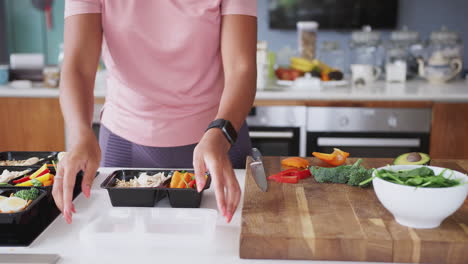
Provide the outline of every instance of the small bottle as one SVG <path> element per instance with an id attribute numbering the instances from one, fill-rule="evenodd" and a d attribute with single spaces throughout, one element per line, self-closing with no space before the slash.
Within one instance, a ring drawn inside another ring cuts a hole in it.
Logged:
<path id="1" fill-rule="evenodd" d="M 7 65 L 0 65 L 0 85 L 3 85 L 8 83 L 9 79 L 9 66 Z"/>

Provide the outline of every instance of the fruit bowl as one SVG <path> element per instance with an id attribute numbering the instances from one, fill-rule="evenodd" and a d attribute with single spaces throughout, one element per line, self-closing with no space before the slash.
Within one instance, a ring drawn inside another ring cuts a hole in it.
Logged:
<path id="1" fill-rule="evenodd" d="M 443 175 L 445 178 L 460 179 L 464 184 L 452 187 L 436 188 L 417 187 L 409 186 L 393 183 L 377 177 L 373 179 L 374 190 L 378 198 L 385 208 L 392 213 L 398 223 L 402 225 L 414 228 L 435 228 L 439 226 L 443 220 L 452 214 L 462 206 L 468 194 L 468 176 L 462 173 L 438 167 L 430 166 L 426 166 L 433 170 L 436 175 L 445 170 Z M 376 170 L 384 169 L 394 171 L 415 169 L 422 167 L 419 165 L 394 165 L 380 168 Z M 373 174 L 375 177 L 375 170 Z"/>

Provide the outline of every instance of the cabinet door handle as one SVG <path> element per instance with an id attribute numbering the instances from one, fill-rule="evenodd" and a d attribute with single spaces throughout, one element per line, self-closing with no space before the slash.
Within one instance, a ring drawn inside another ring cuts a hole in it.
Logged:
<path id="1" fill-rule="evenodd" d="M 341 146 L 352 147 L 350 146 L 359 147 L 421 147 L 421 140 L 417 138 L 357 138 L 335 137 L 318 137 L 317 142 L 317 146 Z"/>
<path id="2" fill-rule="evenodd" d="M 281 132 L 263 131 L 251 131 L 250 130 L 249 135 L 251 138 L 276 138 L 287 139 L 291 139 L 294 137 L 294 133 L 292 132 Z"/>

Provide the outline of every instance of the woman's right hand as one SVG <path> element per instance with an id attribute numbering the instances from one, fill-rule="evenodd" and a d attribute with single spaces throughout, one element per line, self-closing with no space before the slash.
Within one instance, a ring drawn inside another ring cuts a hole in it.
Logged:
<path id="1" fill-rule="evenodd" d="M 72 221 L 72 214 L 77 212 L 76 211 L 72 202 L 73 196 L 73 191 L 75 184 L 77 174 L 82 170 L 84 174 L 81 186 L 82 191 L 88 199 L 90 195 L 91 186 L 94 180 L 96 172 L 99 167 L 101 156 L 101 151 L 96 137 L 92 129 L 90 128 L 81 133 L 76 143 L 72 148 L 63 158 L 59 163 L 54 181 L 52 193 L 56 204 L 66 221 L 70 224 Z"/>

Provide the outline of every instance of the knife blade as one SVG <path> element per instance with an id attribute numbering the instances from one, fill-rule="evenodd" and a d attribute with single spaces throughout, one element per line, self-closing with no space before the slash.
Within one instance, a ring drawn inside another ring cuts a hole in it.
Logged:
<path id="1" fill-rule="evenodd" d="M 262 156 L 259 150 L 255 148 L 252 149 L 252 154 L 253 160 L 250 164 L 251 171 L 255 181 L 258 187 L 264 192 L 266 192 L 268 188 L 268 185 L 264 167 L 263 163 Z"/>

